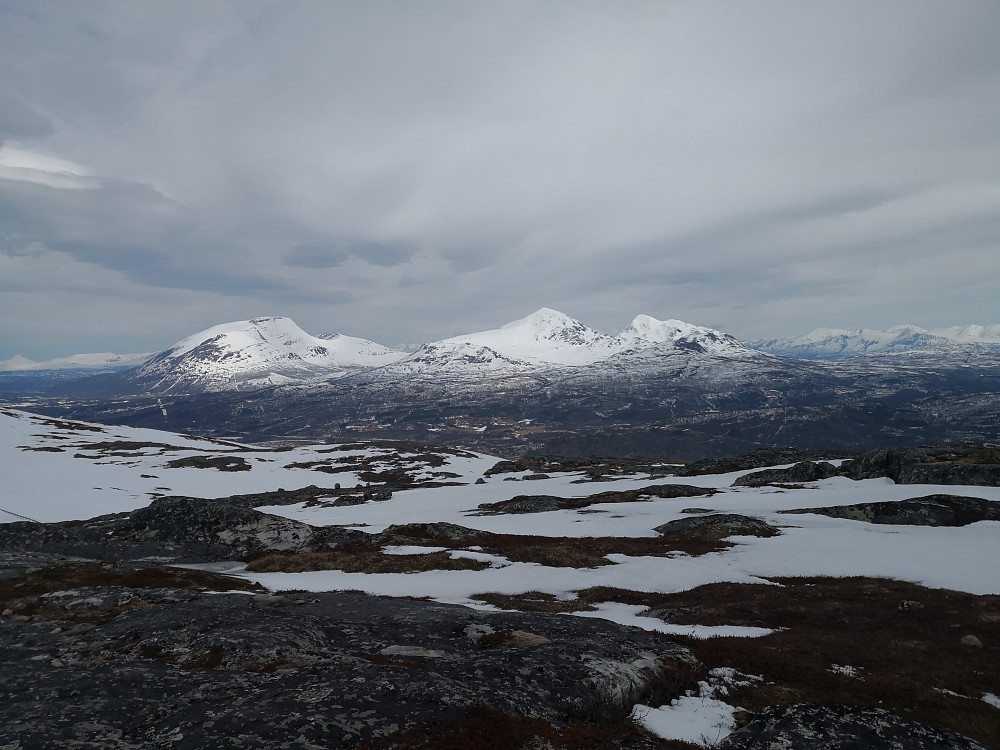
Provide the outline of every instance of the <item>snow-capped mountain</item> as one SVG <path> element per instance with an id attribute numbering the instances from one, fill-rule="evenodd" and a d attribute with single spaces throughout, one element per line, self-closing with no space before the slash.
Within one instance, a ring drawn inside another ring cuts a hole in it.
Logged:
<path id="1" fill-rule="evenodd" d="M 294 382 L 312 376 L 336 377 L 361 368 L 377 367 L 400 359 L 405 355 L 367 340 L 339 334 L 315 336 L 306 333 L 291 320 L 283 317 L 267 317 L 219 325 L 183 339 L 130 373 L 130 380 L 146 383 L 149 390 L 158 391 L 195 387 L 201 390 L 243 389 Z"/>
<path id="2" fill-rule="evenodd" d="M 746 354 L 748 349 L 732 336 L 710 328 L 690 324 L 677 320 L 658 320 L 647 315 L 638 315 L 623 332 L 614 339 L 620 351 L 641 349 L 654 345 L 668 345 L 674 348 L 696 351 L 719 355 Z"/>
<path id="3" fill-rule="evenodd" d="M 0 372 L 10 372 L 56 370 L 85 370 L 92 369 L 96 370 L 119 369 L 134 367 L 143 363 L 156 353 L 151 352 L 143 353 L 124 354 L 104 353 L 74 354 L 69 356 L 40 362 L 36 362 L 21 355 L 5 360 L 0 360 Z"/>
<path id="4" fill-rule="evenodd" d="M 748 342 L 748 347 L 779 356 L 803 359 L 829 359 L 872 354 L 887 354 L 920 351 L 943 352 L 961 349 L 1000 350 L 1000 325 L 980 326 L 974 325 L 928 330 L 911 325 L 900 325 L 884 330 L 819 328 L 806 335 L 768 340 L 764 339 Z"/>
<path id="5" fill-rule="evenodd" d="M 485 376 L 489 374 L 529 374 L 544 371 L 578 372 L 604 364 L 620 370 L 636 366 L 646 371 L 671 358 L 698 356 L 710 358 L 762 357 L 723 332 L 677 320 L 660 321 L 647 315 L 638 315 L 624 331 L 614 336 L 597 331 L 558 311 L 545 308 L 496 329 L 466 334 L 425 344 L 410 352 L 392 350 L 374 342 L 340 334 L 312 336 L 284 317 L 258 318 L 219 325 L 183 339 L 140 366 L 98 384 L 104 391 L 128 383 L 127 392 L 145 391 L 150 393 L 243 390 L 359 375 L 367 379 L 399 381 L 412 376 Z"/>
<path id="6" fill-rule="evenodd" d="M 660 321 L 647 315 L 638 315 L 627 328 L 615 337 L 602 333 L 563 313 L 547 308 L 542 308 L 532 314 L 496 329 L 463 335 L 427 344 L 390 369 L 419 372 L 472 370 L 477 371 L 514 370 L 527 371 L 542 369 L 591 367 L 600 363 L 610 363 L 630 358 L 637 353 L 653 356 L 675 353 L 694 352 L 711 355 L 753 354 L 729 334 L 677 320 Z"/>

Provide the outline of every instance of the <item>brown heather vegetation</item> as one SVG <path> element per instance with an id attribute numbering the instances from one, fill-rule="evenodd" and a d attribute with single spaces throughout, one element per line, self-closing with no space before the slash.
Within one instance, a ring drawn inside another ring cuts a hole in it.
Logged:
<path id="1" fill-rule="evenodd" d="M 422 554 L 392 555 L 382 553 L 382 546 L 376 543 L 360 541 L 322 550 L 293 554 L 269 554 L 250 559 L 246 568 L 253 572 L 300 572 L 322 570 L 340 570 L 351 573 L 413 573 L 434 570 L 482 570 L 489 567 L 488 563 L 467 558 L 452 558 L 448 552 L 440 551 Z"/>
<path id="2" fill-rule="evenodd" d="M 942 729 L 954 730 L 994 747 L 1000 747 L 998 710 L 980 699 L 983 694 L 1000 690 L 1000 596 L 979 596 L 886 579 L 854 578 L 779 578 L 774 586 L 749 584 L 712 584 L 676 594 L 655 594 L 600 587 L 580 591 L 578 600 L 560 601 L 548 594 L 531 592 L 517 596 L 482 594 L 475 598 L 505 609 L 554 612 L 587 610 L 596 602 L 612 601 L 649 607 L 669 622 L 678 624 L 733 625 L 778 628 L 783 630 L 761 638 L 674 639 L 683 641 L 708 668 L 731 667 L 743 673 L 762 676 L 764 682 L 732 689 L 726 701 L 755 712 L 771 705 L 807 702 L 843 703 L 883 708 Z M 974 635 L 984 644 L 981 648 L 960 643 L 965 635 Z M 856 678 L 832 671 L 834 665 L 857 669 Z"/>
<path id="3" fill-rule="evenodd" d="M 0 604 L 16 599 L 76 588 L 114 586 L 139 589 L 169 588 L 220 591 L 244 590 L 264 592 L 263 587 L 246 581 L 203 571 L 178 568 L 151 567 L 138 569 L 119 567 L 112 564 L 88 563 L 67 563 L 33 571 L 11 578 L 0 580 Z"/>
<path id="4" fill-rule="evenodd" d="M 412 726 L 388 736 L 370 740 L 359 746 L 358 750 L 611 750 L 625 746 L 635 748 L 642 747 L 659 750 L 688 750 L 698 747 L 687 743 L 665 741 L 653 737 L 630 721 L 617 726 L 599 727 L 584 723 L 574 723 L 564 727 L 557 727 L 542 719 L 513 716 L 483 705 L 467 706 L 464 719 Z"/>
<path id="5" fill-rule="evenodd" d="M 712 528 L 700 528 L 685 532 L 649 537 L 594 537 L 576 538 L 486 533 L 471 540 L 427 536 L 417 531 L 393 534 L 379 542 L 361 541 L 309 552 L 289 554 L 268 554 L 248 558 L 247 569 L 253 572 L 298 572 L 333 569 L 348 572 L 381 573 L 407 573 L 434 570 L 480 570 L 490 567 L 488 563 L 465 558 L 452 558 L 447 551 L 408 555 L 386 555 L 381 550 L 385 543 L 447 547 L 451 550 L 468 550 L 471 544 L 481 551 L 515 562 L 535 563 L 553 567 L 590 568 L 613 564 L 606 556 L 612 554 L 635 556 L 671 556 L 676 554 L 701 555 L 726 549 L 734 545 L 719 538 L 731 532 Z"/>

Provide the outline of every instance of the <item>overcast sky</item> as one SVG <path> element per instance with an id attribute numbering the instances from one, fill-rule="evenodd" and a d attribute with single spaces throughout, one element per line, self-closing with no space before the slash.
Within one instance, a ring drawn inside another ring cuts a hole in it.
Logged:
<path id="1" fill-rule="evenodd" d="M 36 360 L 89 351 L 152 351 L 214 324 L 264 315 L 288 315 L 310 333 L 343 332 L 397 346 L 495 327 L 547 305 L 615 334 L 639 313 L 717 327 L 744 339 L 804 333 L 816 327 L 941 326 L 1000 323 L 1000 6 L 996 0 L 779 0 L 754 2 L 583 0 L 430 1 L 0 0 L 0 360 L 21 353 Z"/>

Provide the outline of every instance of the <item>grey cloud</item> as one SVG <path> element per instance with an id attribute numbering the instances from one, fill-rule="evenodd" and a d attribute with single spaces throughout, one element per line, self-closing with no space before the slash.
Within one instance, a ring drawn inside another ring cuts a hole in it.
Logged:
<path id="1" fill-rule="evenodd" d="M 50 118 L 40 112 L 29 103 L 6 87 L 0 85 L 0 136 L 27 137 L 38 137 L 50 135 L 54 132 L 54 126 Z"/>
<path id="2" fill-rule="evenodd" d="M 288 252 L 283 261 L 284 265 L 315 269 L 337 267 L 350 257 L 351 253 L 339 247 L 324 245 L 301 244 L 292 247 Z"/>
<path id="3" fill-rule="evenodd" d="M 197 292 L 206 325 L 260 308 L 322 322 L 329 315 L 356 333 L 408 341 L 499 324 L 546 304 L 588 320 L 588 308 L 619 323 L 638 312 L 738 326 L 749 336 L 790 334 L 849 317 L 874 328 L 964 310 L 972 323 L 1000 322 L 1000 230 L 987 208 L 1000 190 L 1000 6 L 993 0 L 934 3 L 805 0 L 791 4 L 536 2 L 292 3 L 246 0 L 189 3 L 35 0 L 0 5 L 0 63 L 4 72 L 0 125 L 21 146 L 84 165 L 101 182 L 95 189 L 67 190 L 10 182 L 0 184 L 0 252 L 20 255 L 23 284 L 49 268 L 31 253 L 66 252 L 133 294 L 156 289 L 182 305 Z M 68 320 L 74 312 L 54 299 L 50 315 Z M 959 253 L 962 263 L 942 264 L 948 253 Z"/>
<path id="4" fill-rule="evenodd" d="M 416 252 L 416 248 L 402 243 L 386 243 L 359 241 L 353 242 L 319 243 L 320 244 L 306 243 L 293 246 L 284 257 L 283 263 L 288 266 L 317 269 L 335 267 L 340 265 L 351 257 L 355 257 L 370 265 L 385 267 L 398 266 L 412 258 Z"/>

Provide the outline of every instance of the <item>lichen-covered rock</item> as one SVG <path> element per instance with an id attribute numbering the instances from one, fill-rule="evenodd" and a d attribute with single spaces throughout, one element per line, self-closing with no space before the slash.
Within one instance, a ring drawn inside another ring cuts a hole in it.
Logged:
<path id="1" fill-rule="evenodd" d="M 760 519 L 736 514 L 711 514 L 678 519 L 656 527 L 653 530 L 663 535 L 696 531 L 702 533 L 709 533 L 720 538 L 736 535 L 750 535 L 764 537 L 774 536 L 780 533 L 778 528 Z"/>
<path id="2" fill-rule="evenodd" d="M 959 446 L 880 449 L 866 452 L 854 460 L 843 462 L 840 473 L 853 479 L 888 477 L 898 484 L 920 484 L 1000 486 L 1000 449 L 974 445 L 970 446 Z"/>
<path id="3" fill-rule="evenodd" d="M 962 526 L 984 520 L 1000 520 L 1000 502 L 975 497 L 940 494 L 926 496 L 898 501 L 880 502 L 780 511 L 789 514 L 812 513 L 837 518 L 844 518 L 878 524 L 929 526 Z"/>
<path id="4" fill-rule="evenodd" d="M 561 723 L 578 717 L 624 719 L 635 702 L 663 704 L 691 685 L 698 666 L 690 652 L 658 635 L 594 619 L 535 613 L 493 613 L 437 603 L 342 593 L 267 595 L 209 595 L 193 591 L 147 590 L 131 599 L 129 591 L 86 588 L 49 597 L 46 613 L 23 621 L 0 617 L 0 694 L 4 700 L 4 720 L 0 725 L 0 746 L 19 741 L 21 748 L 78 746 L 92 748 L 324 747 L 352 748 L 366 738 L 388 734 L 408 724 L 461 718 L 465 707 L 482 704 L 512 714 Z M 518 634 L 516 648 L 482 648 L 467 631 Z M 89 622 L 68 620 L 74 608 L 93 607 Z"/>
<path id="5" fill-rule="evenodd" d="M 182 544 L 221 545 L 228 548 L 228 557 L 242 557 L 251 553 L 270 551 L 294 551 L 306 549 L 313 543 L 313 527 L 307 524 L 267 514 L 233 503 L 185 497 L 165 497 L 154 500 L 149 506 L 133 511 L 130 515 L 131 522 L 148 536 L 167 542 Z"/>
<path id="6" fill-rule="evenodd" d="M 767 469 L 738 477 L 731 486 L 759 487 L 772 484 L 810 482 L 830 478 L 839 474 L 838 468 L 828 462 L 817 462 L 803 461 L 785 469 Z"/>
<path id="7" fill-rule="evenodd" d="M 760 713 L 745 727 L 735 732 L 716 745 L 717 750 L 797 750 L 802 747 L 811 750 L 989 750 L 986 746 L 956 733 L 938 730 L 878 708 L 829 704 L 793 704 L 769 707 Z"/>

